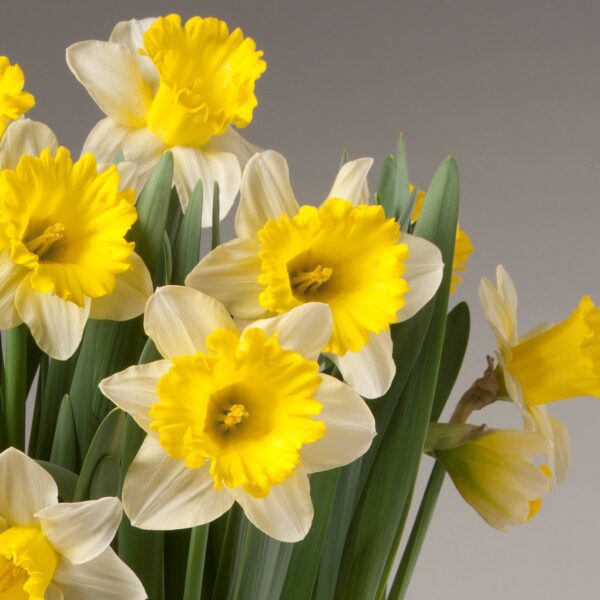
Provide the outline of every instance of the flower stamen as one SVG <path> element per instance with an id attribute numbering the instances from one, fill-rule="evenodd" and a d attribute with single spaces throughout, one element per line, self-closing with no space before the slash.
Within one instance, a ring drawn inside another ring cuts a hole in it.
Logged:
<path id="1" fill-rule="evenodd" d="M 47 227 L 42 234 L 27 242 L 25 244 L 29 251 L 35 254 L 41 259 L 50 249 L 54 243 L 60 240 L 64 237 L 65 226 L 61 223 L 57 223 Z"/>
<path id="2" fill-rule="evenodd" d="M 229 409 L 224 415 L 221 425 L 221 428 L 225 431 L 229 431 L 246 419 L 250 416 L 245 407 L 244 404 L 233 404 Z"/>
<path id="3" fill-rule="evenodd" d="M 0 571 L 0 593 L 4 593 L 9 591 L 17 585 L 27 579 L 27 572 L 22 568 L 16 565 L 12 560 L 8 560 Z"/>
<path id="4" fill-rule="evenodd" d="M 293 289 L 297 292 L 303 294 L 309 294 L 318 291 L 331 277 L 333 273 L 333 269 L 330 267 L 324 267 L 319 264 L 316 268 L 310 271 L 298 271 L 290 275 L 290 282 Z"/>

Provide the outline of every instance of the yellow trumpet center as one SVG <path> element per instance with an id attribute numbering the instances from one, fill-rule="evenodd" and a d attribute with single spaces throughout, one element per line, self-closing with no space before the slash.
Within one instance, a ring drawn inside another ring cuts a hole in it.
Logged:
<path id="1" fill-rule="evenodd" d="M 141 52 L 153 61 L 159 73 L 160 83 L 147 115 L 147 126 L 169 146 L 203 146 L 215 135 L 222 135 L 231 124 L 241 129 L 250 123 L 257 100 L 254 93 L 255 83 L 266 68 L 266 64 L 261 58 L 263 53 L 256 50 L 255 41 L 245 37 L 239 28 L 230 33 L 226 23 L 218 19 L 193 17 L 182 26 L 180 16 L 173 14 L 156 20 L 144 35 L 144 48 Z"/>
<path id="2" fill-rule="evenodd" d="M 276 336 L 268 338 L 262 329 L 248 329 L 243 334 L 220 328 L 206 338 L 207 352 L 172 359 L 172 368 L 160 379 L 157 388 L 159 400 L 150 409 L 151 427 L 159 432 L 160 444 L 170 456 L 184 461 L 188 468 L 202 468 L 208 461 L 216 489 L 241 487 L 256 497 L 265 497 L 273 485 L 283 482 L 293 474 L 300 462 L 300 451 L 303 445 L 319 440 L 325 434 L 325 425 L 315 418 L 323 407 L 314 397 L 321 381 L 318 364 L 280 346 Z"/>
<path id="3" fill-rule="evenodd" d="M 50 543 L 37 527 L 11 527 L 0 534 L 0 597 L 9 600 L 44 600 L 45 593 L 54 575 L 58 562 L 58 555 Z"/>
<path id="4" fill-rule="evenodd" d="M 342 199 L 333 198 L 328 200 L 319 208 L 304 205 L 292 219 L 286 215 L 268 221 L 258 234 L 262 247 L 260 253 L 262 272 L 258 281 L 265 286 L 259 298 L 260 304 L 274 313 L 281 313 L 306 302 L 326 302 L 330 307 L 334 323 L 333 334 L 325 350 L 342 355 L 348 351 L 357 352 L 369 341 L 370 334 L 388 330 L 390 324 L 396 322 L 398 310 L 404 305 L 404 296 L 409 287 L 403 276 L 409 247 L 402 243 L 399 225 L 392 219 L 386 219 L 381 206 L 354 205 Z"/>
<path id="5" fill-rule="evenodd" d="M 22 69 L 17 65 L 11 65 L 9 59 L 5 56 L 0 56 L 0 137 L 3 135 L 8 125 L 29 110 L 35 105 L 35 100 L 32 94 L 23 91 L 25 79 Z"/>
<path id="6" fill-rule="evenodd" d="M 42 293 L 51 293 L 82 306 L 85 297 L 98 298 L 112 293 L 116 284 L 116 276 L 130 269 L 133 244 L 126 241 L 125 236 L 137 217 L 134 205 L 134 190 L 119 191 L 119 173 L 114 166 L 99 174 L 94 156 L 88 153 L 74 164 L 67 148 L 60 148 L 54 157 L 47 148 L 39 157 L 23 156 L 15 170 L 0 171 L 0 252 L 7 251 L 13 263 L 30 270 L 29 280 L 33 289 Z"/>

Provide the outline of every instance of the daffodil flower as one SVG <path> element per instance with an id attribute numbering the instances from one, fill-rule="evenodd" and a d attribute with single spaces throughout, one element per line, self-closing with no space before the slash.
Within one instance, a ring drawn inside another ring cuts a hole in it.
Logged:
<path id="1" fill-rule="evenodd" d="M 236 318 L 251 319 L 283 313 L 307 302 L 327 302 L 333 315 L 333 332 L 324 349 L 338 367 L 347 382 L 363 396 L 369 398 L 381 396 L 389 387 L 395 373 L 389 324 L 409 319 L 432 298 L 440 284 L 443 268 L 440 250 L 426 239 L 402 233 L 396 221 L 386 218 L 381 206 L 368 204 L 367 174 L 373 159 L 365 158 L 346 163 L 341 169 L 326 199 L 320 207 L 298 205 L 291 189 L 287 164 L 283 156 L 273 151 L 256 154 L 249 162 L 242 177 L 240 205 L 236 217 L 237 239 L 222 245 L 209 253 L 189 275 L 186 284 L 219 299 Z"/>
<path id="2" fill-rule="evenodd" d="M 64 360 L 73 354 L 79 344 L 87 319 L 128 320 L 142 313 L 147 299 L 153 291 L 149 273 L 141 258 L 133 250 L 133 244 L 125 241 L 125 235 L 137 218 L 134 202 L 134 189 L 121 189 L 131 178 L 122 179 L 116 166 L 109 166 L 100 172 L 93 155 L 87 154 L 74 164 L 67 149 L 59 147 L 54 134 L 43 124 L 22 120 L 11 123 L 0 143 L 0 263 L 0 328 L 7 329 L 25 322 L 39 347 L 53 358 Z"/>
<path id="3" fill-rule="evenodd" d="M 328 306 L 310 302 L 279 316 L 255 322 L 241 331 L 221 303 L 190 287 L 170 286 L 161 288 L 149 299 L 145 316 L 145 329 L 165 360 L 131 367 L 100 382 L 102 392 L 137 421 L 148 435 L 127 474 L 123 492 L 124 508 L 132 523 L 138 528 L 168 530 L 198 526 L 218 518 L 237 502 L 254 525 L 273 538 L 287 542 L 299 541 L 309 531 L 313 514 L 308 474 L 348 464 L 367 451 L 375 434 L 374 419 L 365 402 L 348 385 L 319 371 L 317 357 L 331 335 L 332 325 Z"/>
<path id="4" fill-rule="evenodd" d="M 450 423 L 430 424 L 425 450 L 439 461 L 449 475 L 461 495 L 491 527 L 504 530 L 509 526 L 526 523 L 536 515 L 542 505 L 542 499 L 550 489 L 551 470 L 544 466 L 537 466 L 533 461 L 533 457 L 545 453 L 546 442 L 538 432 L 511 430 L 493 430 L 484 426 Z"/>
<path id="5" fill-rule="evenodd" d="M 462 277 L 459 272 L 467 272 L 467 263 L 470 255 L 474 250 L 470 237 L 458 224 L 457 226 L 453 264 L 451 279 L 450 292 L 455 293 L 457 288 L 462 282 Z M 426 195 L 424 191 L 416 189 L 413 184 L 409 184 L 409 194 L 416 194 L 415 202 L 411 218 L 412 223 L 417 222 L 420 215 L 426 199 Z"/>
<path id="6" fill-rule="evenodd" d="M 245 141 L 234 129 L 246 127 L 251 121 L 257 102 L 254 92 L 255 82 L 267 67 L 253 40 L 244 36 L 239 28 L 230 33 L 226 23 L 214 18 L 193 17 L 183 25 L 178 15 L 117 23 L 108 41 L 88 41 L 77 43 L 67 49 L 67 64 L 107 117 L 96 125 L 84 144 L 84 152 L 93 152 L 100 160 L 109 161 L 122 149 L 126 160 L 136 161 L 140 168 L 140 183 L 144 182 L 166 149 L 171 149 L 174 159 L 174 179 L 184 211 L 198 179 L 204 182 L 203 224 L 211 225 L 213 182 L 219 181 L 221 219 L 227 214 L 239 189 L 241 168 L 256 149 Z"/>
<path id="7" fill-rule="evenodd" d="M 122 518 L 122 506 L 117 498 L 108 497 L 97 500 L 74 503 L 59 503 L 56 483 L 44 469 L 18 450 L 11 448 L 0 454 L 0 598 L 8 600 L 139 600 L 147 597 L 137 576 L 119 559 L 110 546 Z"/>
<path id="8" fill-rule="evenodd" d="M 487 279 L 482 280 L 479 291 L 480 300 L 486 317 L 496 336 L 499 351 L 497 355 L 508 395 L 521 409 L 529 426 L 538 428 L 546 437 L 550 446 L 549 458 L 558 483 L 562 482 L 568 468 L 570 457 L 568 432 L 561 422 L 547 414 L 545 404 L 580 396 L 591 396 L 600 397 L 600 309 L 596 308 L 588 296 L 584 296 L 579 305 L 567 319 L 555 325 L 542 325 L 521 336 L 517 332 L 517 294 L 512 280 L 502 266 L 498 266 L 496 287 Z"/>
<path id="9" fill-rule="evenodd" d="M 35 100 L 32 94 L 23 90 L 25 82 L 24 74 L 20 66 L 16 64 L 12 65 L 6 56 L 0 56 L 0 137 L 3 135 L 10 123 L 18 119 L 35 105 Z"/>

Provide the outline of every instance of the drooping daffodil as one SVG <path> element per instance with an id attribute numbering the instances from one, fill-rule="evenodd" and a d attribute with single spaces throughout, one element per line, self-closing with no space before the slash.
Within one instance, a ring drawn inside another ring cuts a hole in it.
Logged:
<path id="1" fill-rule="evenodd" d="M 92 152 L 101 160 L 108 162 L 121 150 L 126 160 L 139 164 L 140 183 L 144 182 L 166 149 L 172 150 L 174 161 L 174 180 L 184 211 L 198 179 L 204 182 L 203 225 L 211 225 L 213 184 L 217 180 L 220 186 L 220 215 L 223 219 L 231 207 L 239 189 L 241 169 L 256 148 L 244 140 L 234 128 L 244 128 L 251 122 L 256 105 L 255 82 L 265 70 L 266 64 L 252 39 L 245 37 L 239 28 L 230 33 L 227 24 L 218 19 L 193 17 L 183 25 L 179 15 L 117 23 L 108 41 L 88 41 L 77 43 L 67 49 L 67 64 L 106 116 L 92 130 L 84 145 L 84 152 Z"/>
<path id="2" fill-rule="evenodd" d="M 5 329 L 26 323 L 39 347 L 51 357 L 64 361 L 73 354 L 80 342 L 87 319 L 128 320 L 142 313 L 147 299 L 152 294 L 152 284 L 148 270 L 125 236 L 137 218 L 134 189 L 122 187 L 131 181 L 130 174 L 124 178 L 116 166 L 98 166 L 93 155 L 85 154 L 74 163 L 67 148 L 59 147 L 53 132 L 45 125 L 26 120 L 11 123 L 0 143 L 0 248 L 0 328 Z"/>
<path id="3" fill-rule="evenodd" d="M 165 359 L 129 368 L 102 381 L 99 388 L 119 407 L 130 414 L 148 435 L 125 477 L 123 493 L 124 508 L 132 523 L 138 528 L 166 530 L 194 527 L 217 519 L 237 501 L 250 521 L 266 534 L 281 541 L 294 542 L 304 538 L 311 525 L 313 513 L 308 474 L 348 464 L 367 451 L 375 434 L 374 418 L 365 402 L 347 384 L 320 372 L 316 360 L 332 333 L 332 320 L 327 304 L 306 303 L 280 316 L 255 322 L 240 330 L 223 304 L 189 287 L 169 286 L 158 289 L 148 302 L 143 326 Z"/>
<path id="4" fill-rule="evenodd" d="M 18 119 L 35 105 L 35 100 L 32 94 L 23 90 L 25 83 L 24 73 L 18 64 L 11 64 L 9 58 L 5 56 L 0 56 L 0 137 L 4 134 L 9 124 Z"/>
<path id="5" fill-rule="evenodd" d="M 291 189 L 287 164 L 283 156 L 272 150 L 255 155 L 248 163 L 242 177 L 240 205 L 236 217 L 237 239 L 212 250 L 186 278 L 186 284 L 219 299 L 236 318 L 252 319 L 284 313 L 307 302 L 322 302 L 328 304 L 333 316 L 333 332 L 324 349 L 340 370 L 345 380 L 364 397 L 373 398 L 383 395 L 389 387 L 395 373 L 389 325 L 412 317 L 433 297 L 441 282 L 443 266 L 440 250 L 428 240 L 401 232 L 396 220 L 386 218 L 381 206 L 368 204 L 367 174 L 373 159 L 365 158 L 348 162 L 342 166 L 326 199 L 320 206 L 299 206 Z"/>
<path id="6" fill-rule="evenodd" d="M 490 429 L 486 427 L 460 423 L 431 423 L 425 445 L 425 451 L 435 457 L 443 467 L 466 502 L 470 504 L 488 524 L 503 531 L 509 526 L 526 523 L 538 513 L 544 497 L 550 489 L 551 472 L 545 465 L 537 466 L 533 460 L 536 455 L 543 455 L 546 447 L 545 441 L 540 433 L 532 431 Z"/>
<path id="7" fill-rule="evenodd" d="M 549 445 L 549 462 L 558 483 L 563 482 L 570 460 L 568 431 L 562 423 L 547 413 L 545 404 L 580 396 L 591 396 L 600 397 L 600 311 L 588 296 L 583 297 L 579 305 L 567 319 L 555 325 L 541 325 L 524 335 L 519 335 L 517 328 L 517 294 L 511 278 L 502 266 L 497 266 L 497 285 L 486 279 L 482 280 L 479 290 L 480 301 L 487 319 L 495 334 L 499 350 L 497 354 L 507 394 L 521 409 L 529 427 L 538 428 L 545 436 Z"/>
<path id="8" fill-rule="evenodd" d="M 0 453 L 0 598 L 8 600 L 141 600 L 147 597 L 141 583 L 131 569 L 123 563 L 111 548 L 110 544 L 121 521 L 122 507 L 119 499 L 110 497 L 75 503 L 59 503 L 57 485 L 51 476 L 33 460 L 13 447 Z"/>

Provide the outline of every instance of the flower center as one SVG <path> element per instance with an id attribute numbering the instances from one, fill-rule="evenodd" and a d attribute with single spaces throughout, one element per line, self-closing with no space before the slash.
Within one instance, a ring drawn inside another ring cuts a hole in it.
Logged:
<path id="1" fill-rule="evenodd" d="M 333 272 L 332 268 L 319 265 L 310 271 L 305 271 L 301 270 L 290 273 L 290 283 L 295 295 L 308 296 L 320 290 L 323 285 L 330 279 Z"/>
<path id="2" fill-rule="evenodd" d="M 336 198 L 328 199 L 319 209 L 306 205 L 291 219 L 287 216 L 269 220 L 259 232 L 261 267 L 259 282 L 265 287 L 259 298 L 260 304 L 274 313 L 282 313 L 305 302 L 317 301 L 328 303 L 333 316 L 334 332 L 325 350 L 342 355 L 348 351 L 357 352 L 368 342 L 370 334 L 384 331 L 397 320 L 397 312 L 404 304 L 404 295 L 409 289 L 406 281 L 402 278 L 408 253 L 408 245 L 400 243 L 401 234 L 398 224 L 392 219 L 386 219 L 382 207 L 365 205 L 355 206 L 350 202 Z"/>
<path id="3" fill-rule="evenodd" d="M 11 65 L 9 59 L 5 56 L 0 56 L 0 136 L 3 135 L 9 123 L 17 119 L 35 105 L 35 100 L 32 94 L 23 91 L 25 80 L 23 72 L 18 65 Z"/>
<path id="4" fill-rule="evenodd" d="M 300 461 L 300 450 L 303 445 L 316 441 L 324 435 L 325 425 L 315 419 L 323 407 L 313 396 L 321 383 L 317 362 L 305 360 L 300 354 L 279 347 L 276 336 L 269 338 L 261 329 L 249 329 L 242 334 L 220 328 L 205 339 L 209 351 L 173 359 L 171 368 L 160 380 L 157 387 L 159 401 L 150 409 L 151 427 L 159 432 L 161 446 L 170 456 L 183 460 L 188 468 L 202 468 L 208 461 L 216 489 L 241 487 L 258 498 L 266 496 L 272 486 L 284 481 L 292 475 Z"/>
<path id="5" fill-rule="evenodd" d="M 154 62 L 160 77 L 160 83 L 147 115 L 147 126 L 169 146 L 204 146 L 213 136 L 223 134 L 231 124 L 243 129 L 251 122 L 253 111 L 257 104 L 254 92 L 255 82 L 265 70 L 266 65 L 253 40 L 244 36 L 239 28 L 230 34 L 226 23 L 214 18 L 193 17 L 182 26 L 179 15 L 170 15 L 156 20 L 144 35 L 144 49 L 140 51 Z"/>
<path id="6" fill-rule="evenodd" d="M 95 158 L 88 153 L 74 164 L 67 149 L 61 147 L 53 157 L 47 148 L 39 157 L 23 156 L 15 170 L 5 170 L 0 173 L 0 213 L 3 217 L 0 221 L 0 252 L 8 251 L 12 262 L 30 270 L 30 283 L 34 290 L 43 293 L 51 293 L 83 307 L 85 297 L 96 298 L 111 294 L 116 284 L 116 276 L 131 268 L 130 257 L 134 245 L 126 241 L 125 235 L 138 216 L 133 204 L 134 190 L 119 191 L 119 174 L 114 166 L 101 173 L 97 171 Z"/>
<path id="7" fill-rule="evenodd" d="M 11 527 L 0 534 L 0 597 L 13 598 L 43 598 L 47 588 L 53 578 L 58 562 L 58 555 L 50 543 L 37 527 Z"/>
<path id="8" fill-rule="evenodd" d="M 64 225 L 61 223 L 57 223 L 47 227 L 43 233 L 29 241 L 25 242 L 25 245 L 29 251 L 35 254 L 40 258 L 44 257 L 44 256 L 53 245 L 56 242 L 64 237 Z"/>

